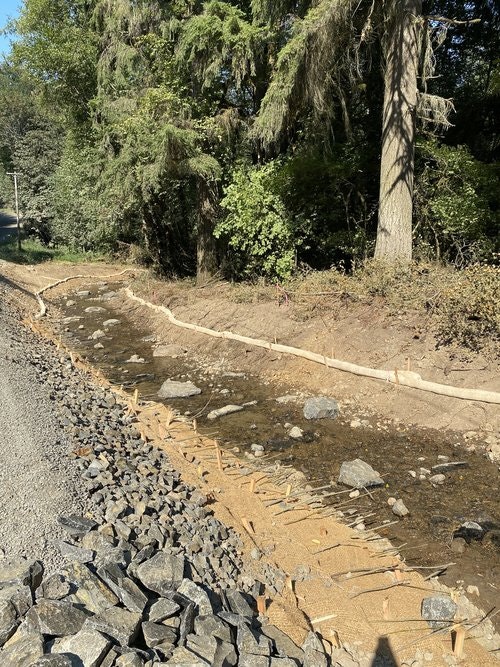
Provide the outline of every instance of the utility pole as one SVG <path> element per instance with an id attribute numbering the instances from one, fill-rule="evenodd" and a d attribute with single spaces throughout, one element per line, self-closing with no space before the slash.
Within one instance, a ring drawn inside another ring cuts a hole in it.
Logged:
<path id="1" fill-rule="evenodd" d="M 16 172 L 7 172 L 7 175 L 12 175 L 14 180 L 15 198 L 16 211 L 17 225 L 17 240 L 18 250 L 21 251 L 21 244 L 20 221 L 19 211 L 18 190 L 18 178 L 19 174 Z"/>

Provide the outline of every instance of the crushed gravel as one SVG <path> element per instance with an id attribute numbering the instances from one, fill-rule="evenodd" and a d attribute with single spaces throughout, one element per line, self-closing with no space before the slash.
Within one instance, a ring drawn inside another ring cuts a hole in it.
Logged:
<path id="1" fill-rule="evenodd" d="M 0 548 L 7 556 L 20 555 L 43 559 L 48 571 L 55 569 L 64 561 L 53 543 L 63 532 L 56 520 L 61 513 L 81 513 L 85 508 L 85 492 L 75 464 L 63 454 L 69 450 L 69 444 L 56 419 L 48 387 L 40 384 L 32 359 L 41 353 L 36 347 L 36 340 L 20 324 L 13 313 L 6 308 L 5 289 L 0 289 Z"/>

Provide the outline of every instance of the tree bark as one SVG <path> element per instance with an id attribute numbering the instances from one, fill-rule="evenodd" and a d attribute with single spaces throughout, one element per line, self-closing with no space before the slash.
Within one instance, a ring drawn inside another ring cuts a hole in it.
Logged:
<path id="1" fill-rule="evenodd" d="M 211 189 L 204 179 L 199 179 L 198 186 L 198 214 L 197 237 L 197 274 L 196 281 L 197 285 L 201 285 L 205 284 L 216 274 L 218 269 L 217 252 L 217 243 L 213 233 L 215 224 L 216 212 Z"/>
<path id="2" fill-rule="evenodd" d="M 415 124 L 417 97 L 417 82 L 419 51 L 420 20 L 422 5 L 422 0 L 388 0 L 387 29 L 384 48 L 385 54 L 384 94 L 379 205 L 379 214 L 375 257 L 393 261 L 410 261 L 412 256 L 412 228 Z"/>

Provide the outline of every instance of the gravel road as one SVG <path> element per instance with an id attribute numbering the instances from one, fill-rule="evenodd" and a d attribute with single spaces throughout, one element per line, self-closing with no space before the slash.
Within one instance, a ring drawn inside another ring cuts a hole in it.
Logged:
<path id="1" fill-rule="evenodd" d="M 5 303 L 5 291 L 0 282 L 0 548 L 7 555 L 23 555 L 43 559 L 49 570 L 58 566 L 63 560 L 51 542 L 63 534 L 56 522 L 58 514 L 76 512 L 84 508 L 84 494 L 76 466 L 63 453 L 70 447 L 55 419 L 54 408 L 46 388 L 37 379 L 36 366 L 29 359 L 35 351 L 36 340 L 16 321 L 15 315 L 9 312 Z"/>

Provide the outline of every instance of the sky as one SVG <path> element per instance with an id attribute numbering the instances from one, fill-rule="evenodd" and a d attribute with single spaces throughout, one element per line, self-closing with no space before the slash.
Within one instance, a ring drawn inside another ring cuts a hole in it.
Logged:
<path id="1" fill-rule="evenodd" d="M 14 18 L 18 15 L 21 0 L 0 0 L 0 29 L 4 28 L 9 19 Z M 9 52 L 11 37 L 10 35 L 0 35 L 0 57 Z"/>

